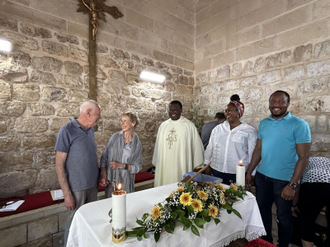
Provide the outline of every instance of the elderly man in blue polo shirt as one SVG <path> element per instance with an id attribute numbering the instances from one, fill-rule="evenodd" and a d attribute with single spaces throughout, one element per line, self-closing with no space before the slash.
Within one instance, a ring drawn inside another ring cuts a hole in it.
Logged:
<path id="1" fill-rule="evenodd" d="M 279 247 L 286 247 L 289 245 L 293 229 L 292 217 L 291 212 L 292 201 L 296 192 L 295 190 L 298 182 L 301 178 L 308 162 L 309 154 L 311 143 L 311 135 L 309 125 L 303 120 L 290 114 L 287 110 L 290 104 L 290 95 L 284 91 L 276 91 L 270 97 L 269 102 L 270 116 L 260 122 L 258 130 L 258 139 L 246 176 L 246 187 L 249 188 L 254 182 L 256 187 L 256 196 L 259 208 L 267 234 L 263 239 L 269 242 L 273 242 L 271 231 L 272 227 L 272 205 L 274 201 L 277 208 Z M 258 164 L 260 160 L 262 161 L 253 180 L 251 173 Z"/>
<path id="2" fill-rule="evenodd" d="M 100 107 L 93 99 L 85 102 L 81 105 L 79 118 L 75 118 L 68 123 L 61 127 L 57 137 L 57 141 L 55 146 L 56 156 L 56 169 L 58 180 L 64 195 L 64 204 L 69 211 L 70 211 L 64 234 L 64 246 L 66 246 L 69 229 L 74 215 L 77 209 L 85 203 L 97 200 L 98 184 L 99 172 L 98 167 L 97 148 L 94 133 L 94 127 L 99 119 L 101 119 Z"/>

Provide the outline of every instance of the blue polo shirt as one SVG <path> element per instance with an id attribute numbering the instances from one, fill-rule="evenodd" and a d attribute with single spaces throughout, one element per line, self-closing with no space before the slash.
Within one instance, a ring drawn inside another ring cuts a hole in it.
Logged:
<path id="1" fill-rule="evenodd" d="M 98 166 L 97 147 L 94 134 L 94 129 L 90 127 L 87 131 L 78 123 L 76 119 L 71 119 L 73 120 L 63 126 L 62 126 L 57 136 L 57 141 L 55 147 L 55 151 L 67 153 L 67 157 L 65 163 L 65 167 L 68 183 L 71 190 L 75 192 L 92 188 L 97 185 L 99 174 Z"/>
<path id="2" fill-rule="evenodd" d="M 294 171 L 298 157 L 296 149 L 296 144 L 307 143 L 311 143 L 311 134 L 309 126 L 307 122 L 297 117 L 292 116 L 289 111 L 286 116 L 280 119 L 276 120 L 270 115 L 269 117 L 261 121 L 258 128 L 258 139 L 262 139 L 262 150 L 261 154 L 262 162 L 257 171 L 268 177 L 286 181 L 290 181 Z"/>

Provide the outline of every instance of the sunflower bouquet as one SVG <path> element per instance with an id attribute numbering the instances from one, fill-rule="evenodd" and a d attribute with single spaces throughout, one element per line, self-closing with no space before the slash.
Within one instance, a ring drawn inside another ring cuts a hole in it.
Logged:
<path id="1" fill-rule="evenodd" d="M 192 181 L 186 184 L 182 183 L 178 183 L 178 188 L 169 195 L 164 202 L 154 206 L 150 213 L 145 213 L 142 217 L 136 221 L 139 227 L 133 228 L 132 231 L 127 231 L 126 234 L 129 237 L 136 237 L 139 241 L 147 237 L 146 232 L 154 232 L 154 238 L 157 243 L 164 228 L 164 230 L 169 233 L 173 233 L 176 224 L 180 222 L 183 226 L 183 230 L 187 230 L 190 228 L 194 235 L 200 236 L 198 228 L 202 229 L 205 223 L 210 222 L 212 218 L 217 225 L 220 221 L 219 217 L 221 208 L 226 209 L 228 213 L 233 213 L 241 218 L 240 212 L 232 208 L 233 203 L 239 198 L 243 199 L 243 195 L 247 195 L 242 186 L 231 184 L 229 188 L 226 188 L 220 184 L 212 183 L 211 182 L 200 184 Z"/>

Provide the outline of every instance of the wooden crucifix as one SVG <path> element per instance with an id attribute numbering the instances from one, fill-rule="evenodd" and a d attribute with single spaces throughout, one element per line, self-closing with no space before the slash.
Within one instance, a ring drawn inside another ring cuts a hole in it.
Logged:
<path id="1" fill-rule="evenodd" d="M 104 11 L 108 13 L 115 19 L 123 17 L 123 14 L 119 11 L 117 7 L 113 6 L 110 7 L 105 5 L 104 2 L 107 0 L 78 0 L 79 2 L 77 12 L 89 13 L 89 57 L 89 99 L 97 101 L 97 94 L 96 90 L 97 86 L 96 75 L 96 36 L 99 24 L 99 18 L 106 22 Z"/>

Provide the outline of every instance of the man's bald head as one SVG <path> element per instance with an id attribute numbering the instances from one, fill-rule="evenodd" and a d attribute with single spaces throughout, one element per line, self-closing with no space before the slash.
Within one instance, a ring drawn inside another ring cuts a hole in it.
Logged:
<path id="1" fill-rule="evenodd" d="M 102 118 L 101 115 L 100 111 L 100 107 L 98 103 L 96 101 L 92 100 L 88 100 L 81 104 L 80 109 L 80 115 L 78 119 L 77 119 L 80 124 L 86 129 L 88 129 L 96 125 L 98 120 Z"/>
<path id="2" fill-rule="evenodd" d="M 98 103 L 96 101 L 92 100 L 88 100 L 88 101 L 83 102 L 80 107 L 80 114 L 85 113 L 88 109 L 92 109 L 92 110 L 96 108 L 99 108 L 100 110 L 100 107 Z"/>

